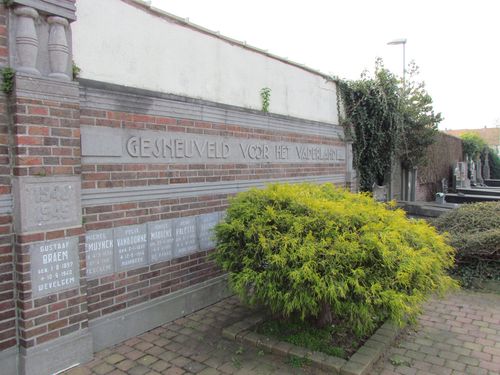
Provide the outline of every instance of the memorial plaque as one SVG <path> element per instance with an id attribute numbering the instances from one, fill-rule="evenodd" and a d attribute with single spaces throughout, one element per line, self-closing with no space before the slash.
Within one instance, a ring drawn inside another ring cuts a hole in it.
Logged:
<path id="1" fill-rule="evenodd" d="M 81 182 L 79 176 L 69 177 L 45 176 L 47 177 L 20 177 L 13 180 L 15 199 L 15 216 L 14 214 L 16 231 L 25 233 L 30 232 L 39 232 L 62 228 L 81 226 L 81 209 L 80 188 Z"/>
<path id="2" fill-rule="evenodd" d="M 104 230 L 87 232 L 86 237 L 86 243 L 85 245 L 86 253 L 87 277 L 90 279 L 105 275 L 114 273 L 114 252 L 113 229 L 108 229 Z"/>
<path id="3" fill-rule="evenodd" d="M 147 263 L 147 227 L 146 223 L 141 225 L 130 226 L 115 228 L 114 231 L 114 246 L 116 266 L 117 272 L 146 265 Z"/>
<path id="4" fill-rule="evenodd" d="M 168 133 L 145 130 L 115 129 L 96 128 L 89 126 L 81 126 L 82 154 L 83 162 L 91 164 L 98 163 L 229 163 L 260 163 L 264 162 L 279 163 L 340 163 L 345 161 L 345 147 L 331 145 L 310 143 L 278 142 L 266 140 L 229 137 L 222 138 L 217 136 L 209 135 L 200 136 L 196 134 L 169 132 Z"/>
<path id="5" fill-rule="evenodd" d="M 175 228 L 175 256 L 178 257 L 184 256 L 196 252 L 198 249 L 197 238 L 196 223 L 196 219 L 195 215 L 190 217 L 187 217 L 176 219 Z"/>
<path id="6" fill-rule="evenodd" d="M 214 234 L 213 229 L 220 220 L 220 214 L 221 213 L 217 212 L 201 215 L 197 217 L 197 222 L 198 238 L 200 250 L 209 250 L 215 248 Z"/>
<path id="7" fill-rule="evenodd" d="M 162 261 L 168 260 L 173 258 L 174 248 L 175 243 L 174 240 L 174 220 L 163 220 L 165 221 L 151 222 L 148 224 L 149 256 L 150 263 L 156 263 Z"/>
<path id="8" fill-rule="evenodd" d="M 80 271 L 79 260 L 78 237 L 73 237 L 51 241 L 37 243 L 30 245 L 31 265 L 32 295 L 36 298 L 79 286 L 79 279 Z"/>

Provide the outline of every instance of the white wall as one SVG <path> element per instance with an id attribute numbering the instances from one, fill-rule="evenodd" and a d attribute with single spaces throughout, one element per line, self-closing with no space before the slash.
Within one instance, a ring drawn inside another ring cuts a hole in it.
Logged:
<path id="1" fill-rule="evenodd" d="M 326 81 L 321 75 L 313 73 L 235 44 L 231 44 L 212 35 L 176 23 L 170 18 L 126 3 L 120 0 L 77 0 L 77 21 L 72 24 L 73 36 L 74 60 L 82 70 L 80 77 L 112 83 L 197 98 L 254 109 L 261 109 L 260 89 L 264 87 L 271 87 L 270 112 L 307 119 L 338 124 L 335 83 Z"/>

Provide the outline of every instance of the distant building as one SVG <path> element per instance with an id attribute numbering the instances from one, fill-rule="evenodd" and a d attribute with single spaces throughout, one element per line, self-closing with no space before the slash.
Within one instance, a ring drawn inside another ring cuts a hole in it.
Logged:
<path id="1" fill-rule="evenodd" d="M 455 136 L 460 137 L 464 133 L 472 133 L 476 134 L 484 140 L 488 145 L 490 147 L 495 150 L 498 155 L 500 155 L 500 126 L 497 125 L 497 127 L 493 128 L 468 129 L 446 130 L 445 129 L 445 133 Z"/>

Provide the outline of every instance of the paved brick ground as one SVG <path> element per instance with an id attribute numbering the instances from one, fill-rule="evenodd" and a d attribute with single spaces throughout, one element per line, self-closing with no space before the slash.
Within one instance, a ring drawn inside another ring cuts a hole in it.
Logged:
<path id="1" fill-rule="evenodd" d="M 229 298 L 212 306 L 134 338 L 112 348 L 96 353 L 96 360 L 67 372 L 66 375 L 112 375 L 129 374 L 133 375 L 156 374 L 183 375 L 192 374 L 210 375 L 223 374 L 305 374 L 326 375 L 320 371 L 309 367 L 296 368 L 286 359 L 224 339 L 221 335 L 222 329 L 252 312 L 240 305 L 235 298 Z M 465 292 L 459 292 L 443 300 L 434 300 L 427 304 L 417 326 L 406 332 L 375 367 L 372 374 L 377 375 L 405 374 L 414 375 L 434 374 L 439 375 L 460 374 L 487 375 L 500 374 L 500 295 Z"/>
<path id="2" fill-rule="evenodd" d="M 286 375 L 295 374 L 326 375 L 325 373 L 308 367 L 298 368 L 291 365 L 289 359 L 270 354 L 252 347 L 247 347 L 222 337 L 222 329 L 240 320 L 252 311 L 241 306 L 236 298 L 232 297 L 188 316 L 126 341 L 112 348 L 96 353 L 95 360 L 65 373 L 69 375 L 121 375 L 125 374 L 138 375 L 148 374 L 183 375 L 193 374 L 206 375 L 229 374 L 267 374 Z"/>
<path id="3" fill-rule="evenodd" d="M 434 300 L 427 304 L 417 326 L 410 329 L 395 343 L 385 357 L 375 367 L 373 374 L 382 375 L 404 374 L 409 375 L 423 375 L 427 374 L 446 375 L 472 374 L 477 375 L 500 375 L 500 295 L 483 293 L 467 292 L 463 291 L 452 295 L 443 300 Z"/>

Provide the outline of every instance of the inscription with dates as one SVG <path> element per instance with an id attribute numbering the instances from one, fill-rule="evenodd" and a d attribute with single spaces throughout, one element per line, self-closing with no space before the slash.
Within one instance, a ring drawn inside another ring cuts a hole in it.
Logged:
<path id="1" fill-rule="evenodd" d="M 206 214 L 152 222 L 146 224 L 130 226 L 87 232 L 85 245 L 86 251 L 87 277 L 90 279 L 146 265 L 165 261 L 203 251 L 209 250 L 214 248 L 213 230 L 217 223 L 224 218 L 225 212 L 216 212 Z"/>
<path id="2" fill-rule="evenodd" d="M 59 291 L 79 286 L 79 272 L 78 237 L 63 239 L 37 243 L 30 245 L 32 290 L 33 296 L 37 297 L 55 293 Z"/>
<path id="3" fill-rule="evenodd" d="M 95 231 L 87 233 L 85 238 L 86 242 L 85 244 L 86 254 L 87 276 L 90 279 L 103 275 L 109 274 L 114 272 L 114 250 L 113 229 L 107 229 L 105 230 Z"/>
<path id="4" fill-rule="evenodd" d="M 16 220 L 15 224 L 18 231 L 23 233 L 56 229 L 81 225 L 80 181 L 80 177 L 57 177 L 50 176 L 42 178 L 30 177 L 20 177 L 16 182 L 18 185 L 19 199 L 15 199 Z"/>

